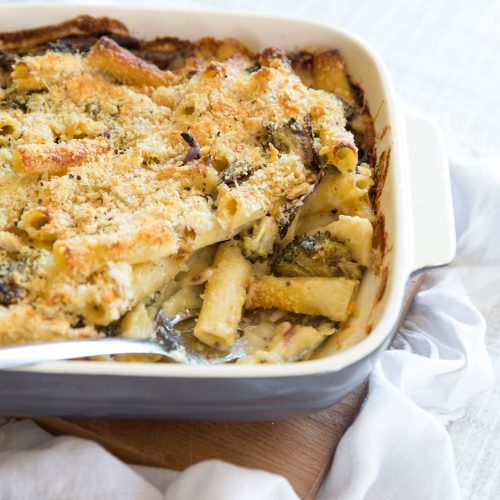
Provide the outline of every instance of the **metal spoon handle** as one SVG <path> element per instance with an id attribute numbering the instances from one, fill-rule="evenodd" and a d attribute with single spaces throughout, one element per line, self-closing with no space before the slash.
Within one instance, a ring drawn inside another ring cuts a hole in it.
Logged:
<path id="1" fill-rule="evenodd" d="M 83 339 L 27 344 L 10 347 L 0 348 L 0 369 L 3 369 L 43 362 L 77 358 L 90 356 L 133 353 L 150 354 L 158 354 L 169 355 L 160 346 L 152 342 L 140 341 L 118 338 L 105 338 L 101 339 Z"/>

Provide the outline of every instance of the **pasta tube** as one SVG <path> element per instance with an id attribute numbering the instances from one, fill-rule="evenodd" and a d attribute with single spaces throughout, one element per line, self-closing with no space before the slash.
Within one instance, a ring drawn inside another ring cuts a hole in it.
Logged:
<path id="1" fill-rule="evenodd" d="M 22 145 L 16 148 L 13 154 L 13 168 L 19 175 L 23 175 L 47 173 L 50 175 L 62 175 L 71 167 L 78 166 L 86 162 L 93 160 L 101 154 L 103 154 L 111 150 L 111 144 L 103 140 L 81 139 L 73 139 L 57 144 L 38 144 Z"/>
<path id="2" fill-rule="evenodd" d="M 173 80 L 173 75 L 169 72 L 165 72 L 161 70 L 153 64 L 147 62 L 125 49 L 109 38 L 102 37 L 91 49 L 87 59 L 90 64 L 109 74 L 120 81 L 134 85 L 147 85 L 156 87 L 162 85 L 167 85 Z"/>
<path id="3" fill-rule="evenodd" d="M 238 325 L 241 319 L 243 306 L 246 299 L 247 289 L 250 281 L 252 270 L 251 264 L 244 258 L 236 242 L 230 241 L 220 245 L 215 257 L 213 274 L 209 279 L 204 294 L 204 299 L 200 314 L 194 330 L 194 335 L 200 340 L 208 345 L 221 350 L 228 350 L 232 345 L 236 337 Z"/>
<path id="4" fill-rule="evenodd" d="M 97 269 L 102 268 L 110 261 L 125 261 L 132 264 L 155 260 L 175 254 L 178 250 L 178 241 L 169 222 L 158 220 L 146 223 L 141 227 L 129 232 L 116 232 L 87 236 L 79 236 L 66 240 L 57 240 L 53 247 L 54 260 L 58 269 L 77 273 L 88 274 Z"/>
<path id="5" fill-rule="evenodd" d="M 345 101 L 352 106 L 356 106 L 356 99 L 346 71 L 343 59 L 337 49 L 315 53 L 313 59 L 313 73 L 315 80 L 314 84 L 315 88 L 321 89 L 333 93 Z"/>
<path id="6" fill-rule="evenodd" d="M 256 279 L 251 286 L 246 306 L 248 309 L 263 308 L 275 308 L 297 313 L 324 316 L 333 321 L 343 321 L 347 319 L 349 311 L 349 305 L 358 281 L 342 278 L 304 277 L 296 277 L 292 278 L 286 277 L 263 276 Z"/>

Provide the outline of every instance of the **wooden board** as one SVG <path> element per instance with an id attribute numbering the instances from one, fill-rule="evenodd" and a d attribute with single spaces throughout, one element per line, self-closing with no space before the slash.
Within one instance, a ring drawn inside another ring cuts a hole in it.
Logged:
<path id="1" fill-rule="evenodd" d="M 306 499 L 313 498 L 329 466 L 334 448 L 357 412 L 365 394 L 365 384 L 355 392 L 333 407 L 314 414 L 286 421 L 248 423 L 144 421 L 138 420 L 63 419 L 46 417 L 34 419 L 45 429 L 55 434 L 67 434 L 93 440 L 104 446 L 112 453 L 126 462 L 135 464 L 160 466 L 181 470 L 192 464 L 203 460 L 215 458 L 246 467 L 263 469 L 286 476 L 300 497 Z"/>
<path id="2" fill-rule="evenodd" d="M 119 458 L 129 463 L 164 467 L 179 470 L 203 460 L 216 458 L 246 467 L 262 469 L 286 476 L 301 499 L 313 499 L 329 467 L 337 444 L 345 431 L 357 414 L 366 394 L 366 383 L 352 394 L 332 407 L 310 415 L 286 421 L 247 423 L 153 421 L 120 419 L 85 419 L 42 417 L 34 419 L 44 428 L 55 434 L 66 434 L 89 439 L 98 442 Z M 408 286 L 404 316 L 405 316 L 422 281 L 422 276 Z"/>

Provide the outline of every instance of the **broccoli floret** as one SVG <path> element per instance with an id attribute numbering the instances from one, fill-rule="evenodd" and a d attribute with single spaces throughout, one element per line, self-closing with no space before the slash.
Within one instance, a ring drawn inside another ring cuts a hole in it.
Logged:
<path id="1" fill-rule="evenodd" d="M 255 223 L 247 234 L 243 233 L 240 242 L 240 247 L 244 256 L 249 260 L 253 262 L 269 255 L 273 252 L 273 245 L 277 236 L 278 230 L 276 222 L 272 216 L 265 216 L 256 223 Z"/>
<path id="2" fill-rule="evenodd" d="M 363 266 L 355 262 L 349 249 L 342 242 L 331 239 L 329 231 L 319 232 L 312 234 L 306 233 L 296 236 L 292 242 L 275 253 L 272 265 L 272 273 L 278 276 L 297 277 L 344 277 L 352 279 L 360 279 L 363 272 Z"/>
<path id="3" fill-rule="evenodd" d="M 317 174 L 321 169 L 320 159 L 317 151 L 315 145 L 313 132 L 309 117 L 306 117 L 301 123 L 294 118 L 284 123 L 270 123 L 266 125 L 264 135 L 261 139 L 266 148 L 270 142 L 281 153 L 289 154 L 290 153 L 297 154 L 303 162 L 304 166 Z"/>

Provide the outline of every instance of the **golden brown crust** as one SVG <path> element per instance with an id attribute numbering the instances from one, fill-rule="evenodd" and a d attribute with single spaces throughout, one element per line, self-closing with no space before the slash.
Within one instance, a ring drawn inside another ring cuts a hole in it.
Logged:
<path id="1" fill-rule="evenodd" d="M 169 72 L 165 72 L 159 69 L 156 65 L 149 63 L 143 59 L 134 55 L 133 53 L 123 48 L 108 37 L 102 37 L 92 48 L 88 56 L 88 62 L 108 74 L 123 82 L 134 85 L 145 85 L 157 87 L 157 86 L 170 84 L 173 80 L 173 75 Z"/>
<path id="2" fill-rule="evenodd" d="M 315 87 L 324 90 L 335 93 L 338 96 L 352 106 L 356 106 L 356 98 L 353 92 L 345 67 L 344 61 L 338 50 L 329 50 L 316 53 L 313 56 L 313 60 L 312 69 L 315 80 Z"/>
<path id="3" fill-rule="evenodd" d="M 142 226 L 125 234 L 121 233 L 113 234 L 96 235 L 90 238 L 75 237 L 69 240 L 58 240 L 53 249 L 56 263 L 60 268 L 73 274 L 78 273 L 89 274 L 99 268 L 105 267 L 107 262 L 114 261 L 126 261 L 133 264 L 165 257 L 174 254 L 178 251 L 177 238 L 173 231 L 171 224 L 162 220 L 144 221 Z"/>
<path id="4" fill-rule="evenodd" d="M 90 161 L 103 154 L 111 150 L 111 144 L 103 139 L 92 140 L 90 139 L 73 139 L 57 144 L 46 144 L 40 145 L 36 144 L 24 145 L 19 146 L 14 152 L 13 163 L 13 167 L 16 172 L 21 175 L 41 174 L 54 175 L 65 173 L 69 167 L 77 166 L 86 161 Z"/>
<path id="5" fill-rule="evenodd" d="M 38 46 L 50 41 L 70 36 L 83 35 L 102 32 L 109 32 L 121 35 L 128 35 L 128 28 L 120 21 L 107 17 L 95 17 L 87 15 L 82 15 L 59 24 L 44 26 L 36 28 L 9 32 L 4 32 L 0 33 L 0 50 L 15 52 L 24 52 Z"/>

